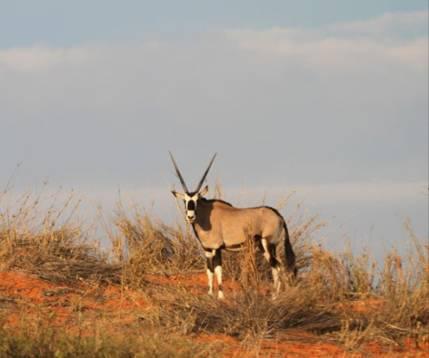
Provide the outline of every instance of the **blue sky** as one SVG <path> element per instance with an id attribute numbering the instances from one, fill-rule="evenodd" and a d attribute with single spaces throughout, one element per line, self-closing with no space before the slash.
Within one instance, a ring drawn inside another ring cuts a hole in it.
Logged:
<path id="1" fill-rule="evenodd" d="M 47 178 L 53 191 L 59 186 L 76 189 L 92 207 L 102 202 L 107 211 L 112 210 L 119 186 L 124 196 L 139 205 L 154 206 L 155 213 L 170 220 L 178 215 L 169 188 L 177 184 L 166 152 L 172 149 L 190 185 L 197 182 L 210 155 L 217 150 L 219 154 L 208 180 L 211 186 L 218 180 L 222 183 L 227 199 L 240 205 L 257 205 L 263 196 L 271 206 L 293 191 L 293 203 L 303 202 L 310 214 L 318 213 L 330 226 L 322 235 L 331 247 L 342 247 L 347 239 L 358 247 L 369 246 L 379 253 L 393 245 L 402 246 L 406 236 L 401 224 L 410 216 L 419 237 L 428 238 L 428 13 L 426 1 L 265 1 L 208 2 L 82 1 L 0 1 L 0 186 L 7 182 L 17 163 L 23 162 L 14 180 L 16 194 L 31 189 L 38 190 Z"/>
<path id="2" fill-rule="evenodd" d="M 286 1 L 282 0 L 263 2 L 255 0 L 225 1 L 150 1 L 130 0 L 121 2 L 110 0 L 72 1 L 42 0 L 38 1 L 2 0 L 0 18 L 0 47 L 28 46 L 37 43 L 59 46 L 65 46 L 98 41 L 107 42 L 139 39 L 149 33 L 178 34 L 240 28 L 262 29 L 275 26 L 282 27 L 317 27 L 331 23 L 361 20 L 379 16 L 387 12 L 397 12 L 423 10 L 429 7 L 426 0 L 363 0 L 358 2 L 350 0 L 300 1 Z"/>

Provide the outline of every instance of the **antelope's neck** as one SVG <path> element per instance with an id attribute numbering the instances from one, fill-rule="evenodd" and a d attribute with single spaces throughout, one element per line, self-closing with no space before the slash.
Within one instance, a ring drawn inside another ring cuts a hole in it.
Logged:
<path id="1" fill-rule="evenodd" d="M 194 225 L 196 230 L 201 230 L 206 231 L 209 226 L 210 220 L 210 212 L 212 209 L 212 204 L 208 202 L 208 201 L 204 199 L 200 199 L 197 204 L 196 213 L 196 220 Z"/>

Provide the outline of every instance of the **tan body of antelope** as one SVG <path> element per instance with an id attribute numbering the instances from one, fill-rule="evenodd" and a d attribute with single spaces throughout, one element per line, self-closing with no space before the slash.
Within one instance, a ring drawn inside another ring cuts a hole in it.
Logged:
<path id="1" fill-rule="evenodd" d="M 271 266 L 274 284 L 274 294 L 279 292 L 281 283 L 279 278 L 280 262 L 276 254 L 278 245 L 283 241 L 285 250 L 286 266 L 287 270 L 294 275 L 296 274 L 295 261 L 295 255 L 291 245 L 287 228 L 285 221 L 278 211 L 270 207 L 265 206 L 253 208 L 237 208 L 222 200 L 204 198 L 208 191 L 208 187 L 201 188 L 215 157 L 213 157 L 197 188 L 194 192 L 189 192 L 173 156 L 169 153 L 185 193 L 172 192 L 175 197 L 184 201 L 188 223 L 192 225 L 194 231 L 204 250 L 207 262 L 207 270 L 209 294 L 213 294 L 213 282 L 215 274 L 218 282 L 218 297 L 223 299 L 222 280 L 222 265 L 221 254 L 222 250 L 238 251 L 247 239 L 253 239 L 262 250 L 264 256 Z"/>

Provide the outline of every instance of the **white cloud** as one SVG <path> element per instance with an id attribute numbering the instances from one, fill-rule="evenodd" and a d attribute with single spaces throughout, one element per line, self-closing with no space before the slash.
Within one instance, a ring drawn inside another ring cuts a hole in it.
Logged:
<path id="1" fill-rule="evenodd" d="M 85 64 L 88 60 L 88 52 L 85 47 L 65 48 L 53 48 L 41 46 L 35 46 L 28 48 L 16 48 L 0 50 L 0 69 L 29 72 L 44 70 L 60 65 Z"/>
<path id="2" fill-rule="evenodd" d="M 428 38 L 419 38 L 421 39 L 414 40 L 400 46 L 392 47 L 387 52 L 393 57 L 405 64 L 411 65 L 415 68 L 428 69 Z"/>
<path id="3" fill-rule="evenodd" d="M 409 33 L 418 32 L 423 33 L 427 32 L 428 20 L 428 13 L 425 9 L 421 11 L 391 13 L 387 13 L 377 18 L 367 20 L 336 24 L 328 27 L 329 31 L 347 36 L 354 35 L 375 36 L 382 35 L 390 37 L 393 35 L 409 34 Z"/>
<path id="4" fill-rule="evenodd" d="M 0 143 L 10 154 L 10 167 L 29 157 L 34 161 L 34 171 L 41 170 L 43 175 L 66 172 L 61 178 L 90 175 L 95 161 L 103 174 L 101 179 L 121 182 L 120 172 L 114 180 L 107 174 L 113 163 L 123 163 L 123 171 L 133 171 L 135 156 L 146 156 L 150 164 L 164 161 L 165 148 L 180 148 L 185 157 L 198 156 L 204 147 L 209 152 L 222 149 L 223 153 L 233 153 L 244 169 L 251 171 L 256 160 L 266 166 L 252 177 L 258 182 L 266 181 L 264 175 L 275 178 L 281 174 L 296 182 L 315 175 L 322 181 L 360 180 L 374 171 L 374 178 L 420 179 L 428 166 L 423 161 L 427 147 L 427 35 L 421 34 L 408 38 L 396 38 L 396 32 L 384 32 L 382 36 L 356 36 L 326 27 L 319 30 L 275 28 L 263 31 L 239 30 L 205 34 L 185 40 L 161 39 L 130 44 L 90 45 L 67 48 L 32 47 L 0 50 L 0 119 L 2 126 Z M 387 16 L 390 23 L 412 24 L 411 18 L 421 22 L 422 15 L 397 14 L 392 18 Z M 228 173 L 233 179 L 240 168 L 229 163 Z M 158 168 L 153 164 L 147 175 L 154 181 Z M 386 23 L 385 17 L 371 21 Z"/>
<path id="5" fill-rule="evenodd" d="M 250 30 L 235 30 L 227 32 L 227 36 L 234 41 L 244 50 L 251 51 L 250 55 L 262 55 L 266 60 L 276 58 L 286 61 L 292 61 L 321 70 L 329 68 L 339 71 L 345 69 L 349 70 L 359 66 L 395 64 L 399 61 L 401 64 L 413 67 L 427 68 L 428 58 L 428 42 L 427 33 L 428 17 L 427 12 L 386 14 L 378 18 L 366 21 L 334 25 L 314 30 L 302 29 L 274 28 L 262 31 Z M 400 34 L 407 31 L 416 30 L 410 38 L 403 38 Z"/>
<path id="6" fill-rule="evenodd" d="M 59 66 L 89 65 L 94 66 L 97 60 L 99 65 L 107 61 L 122 66 L 133 62 L 132 57 L 139 61 L 143 67 L 157 57 L 170 56 L 183 60 L 187 54 L 200 56 L 206 54 L 211 56 L 211 51 L 221 49 L 220 55 L 235 48 L 236 51 L 253 51 L 253 55 L 265 55 L 267 59 L 291 60 L 303 64 L 311 64 L 319 67 L 345 65 L 354 66 L 362 59 L 367 64 L 375 60 L 379 63 L 399 59 L 403 64 L 427 66 L 428 54 L 427 33 L 428 15 L 426 11 L 405 13 L 388 13 L 377 18 L 364 21 L 336 24 L 313 30 L 306 29 L 277 27 L 264 30 L 238 29 L 215 34 L 203 34 L 199 40 L 179 43 L 167 40 L 149 40 L 143 43 L 126 46 L 114 45 L 94 46 L 79 46 L 68 48 L 54 48 L 36 45 L 28 48 L 20 48 L 0 49 L 0 70 L 6 71 L 11 70 L 27 72 L 45 70 Z M 412 37 L 404 39 L 401 34 L 414 31 Z"/>

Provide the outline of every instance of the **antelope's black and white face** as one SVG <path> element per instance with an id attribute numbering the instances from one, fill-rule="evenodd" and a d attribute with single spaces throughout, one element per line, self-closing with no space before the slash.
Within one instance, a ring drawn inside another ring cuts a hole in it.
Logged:
<path id="1" fill-rule="evenodd" d="M 196 193 L 180 193 L 172 190 L 172 194 L 177 198 L 183 200 L 185 206 L 186 218 L 189 224 L 193 224 L 195 221 L 197 217 L 197 210 L 198 200 L 205 195 L 208 191 L 208 187 L 207 186 L 203 188 L 203 189 Z"/>
<path id="2" fill-rule="evenodd" d="M 196 190 L 193 193 L 189 190 L 182 176 L 175 160 L 171 152 L 169 152 L 171 159 L 178 177 L 184 190 L 184 193 L 179 193 L 173 190 L 172 193 L 175 197 L 184 201 L 185 205 L 186 215 L 186 219 L 188 223 L 193 224 L 197 219 L 197 208 L 199 199 L 205 195 L 208 191 L 208 187 L 206 186 L 202 189 L 201 189 L 205 179 L 211 167 L 216 156 L 216 154 L 214 154 L 198 185 Z"/>

